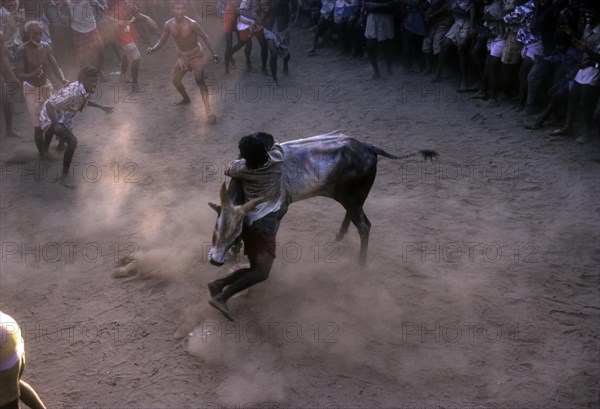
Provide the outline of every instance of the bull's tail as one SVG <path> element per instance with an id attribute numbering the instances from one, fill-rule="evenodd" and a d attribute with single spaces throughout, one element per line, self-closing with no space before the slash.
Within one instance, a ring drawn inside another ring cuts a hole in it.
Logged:
<path id="1" fill-rule="evenodd" d="M 404 159 L 418 155 L 422 155 L 425 160 L 430 159 L 431 161 L 435 157 L 439 156 L 438 152 L 431 150 L 419 150 L 399 155 L 395 155 L 391 154 L 380 148 L 376 146 L 369 144 L 369 147 L 372 152 L 378 155 L 386 157 L 395 160 Z"/>

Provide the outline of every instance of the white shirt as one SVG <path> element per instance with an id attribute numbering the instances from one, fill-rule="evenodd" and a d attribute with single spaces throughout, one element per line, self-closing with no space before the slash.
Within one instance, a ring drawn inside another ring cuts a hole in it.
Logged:
<path id="1" fill-rule="evenodd" d="M 97 28 L 94 9 L 91 5 L 89 0 L 76 1 L 69 1 L 69 8 L 71 15 L 71 28 L 80 33 L 88 33 Z"/>
<path id="2" fill-rule="evenodd" d="M 52 125 L 52 121 L 46 109 L 47 104 L 50 103 L 54 106 L 57 122 L 62 124 L 69 129 L 73 130 L 73 118 L 77 112 L 80 112 L 87 105 L 90 95 L 82 84 L 78 82 L 74 82 L 61 89 L 57 93 L 44 103 L 40 113 L 40 124 L 42 129 L 46 130 Z"/>
<path id="3" fill-rule="evenodd" d="M 578 84 L 594 86 L 600 85 L 600 69 L 590 66 L 579 70 L 576 75 L 575 80 Z M 600 23 L 593 28 L 587 26 L 584 32 L 582 39 L 593 52 L 600 53 Z M 590 59 L 584 55 L 584 56 L 584 62 Z"/>

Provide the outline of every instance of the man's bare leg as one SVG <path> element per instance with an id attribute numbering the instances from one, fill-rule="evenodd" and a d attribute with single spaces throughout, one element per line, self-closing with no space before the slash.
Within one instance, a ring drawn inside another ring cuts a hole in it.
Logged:
<path id="1" fill-rule="evenodd" d="M 176 106 L 190 104 L 191 100 L 184 86 L 183 85 L 182 80 L 186 73 L 187 72 L 183 70 L 178 66 L 174 67 L 172 83 L 175 87 L 182 97 L 182 100 L 172 105 Z"/>
<path id="2" fill-rule="evenodd" d="M 204 105 L 208 123 L 212 124 L 216 123 L 216 115 L 212 114 L 209 95 L 208 88 L 204 79 L 203 65 L 199 59 L 199 62 L 194 65 L 194 72 L 195 80 L 199 88 Z"/>
<path id="3" fill-rule="evenodd" d="M 445 67 L 446 58 L 450 48 L 453 44 L 452 41 L 446 38 L 442 45 L 442 49 L 438 57 L 437 66 L 434 76 L 431 81 L 434 82 L 440 82 L 442 79 L 442 74 Z"/>
<path id="4" fill-rule="evenodd" d="M 120 73 L 119 80 L 121 82 L 126 82 L 127 80 L 127 72 L 129 65 L 129 60 L 127 56 L 123 55 L 121 59 Z"/>
<path id="5" fill-rule="evenodd" d="M 228 319 L 232 321 L 235 320 L 229 311 L 227 304 L 227 300 L 235 294 L 267 279 L 269 275 L 274 259 L 274 256 L 268 252 L 264 252 L 250 258 L 250 268 L 238 270 L 223 279 L 212 282 L 208 289 L 213 293 L 221 289 L 223 290 L 215 295 L 209 300 L 209 304 L 218 310 Z"/>

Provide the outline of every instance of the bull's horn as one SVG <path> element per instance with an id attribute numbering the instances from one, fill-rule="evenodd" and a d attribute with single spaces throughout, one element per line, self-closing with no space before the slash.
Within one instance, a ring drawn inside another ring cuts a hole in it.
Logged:
<path id="1" fill-rule="evenodd" d="M 220 214 L 221 210 L 221 206 L 218 205 L 212 202 L 208 202 L 209 207 L 210 207 L 214 210 L 219 214 Z"/>
<path id="2" fill-rule="evenodd" d="M 229 204 L 230 203 L 229 198 L 227 193 L 227 189 L 226 182 L 223 182 L 220 189 L 220 196 L 221 204 L 223 207 L 227 207 Z"/>
<path id="3" fill-rule="evenodd" d="M 265 200 L 262 198 L 258 198 L 256 199 L 251 200 L 243 205 L 242 206 L 242 211 L 246 214 L 258 207 L 256 206 Z"/>

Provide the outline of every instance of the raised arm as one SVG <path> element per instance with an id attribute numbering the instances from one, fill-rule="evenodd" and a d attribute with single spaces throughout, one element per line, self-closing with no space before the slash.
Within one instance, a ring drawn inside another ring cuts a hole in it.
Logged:
<path id="1" fill-rule="evenodd" d="M 159 34 L 161 33 L 159 26 L 157 24 L 153 19 L 146 15 L 138 11 L 136 14 L 136 18 L 143 20 L 148 24 L 153 31 L 154 33 Z"/>

